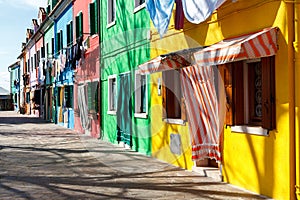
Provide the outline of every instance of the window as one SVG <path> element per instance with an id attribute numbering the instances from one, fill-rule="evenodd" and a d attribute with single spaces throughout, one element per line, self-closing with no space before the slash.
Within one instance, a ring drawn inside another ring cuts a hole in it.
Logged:
<path id="1" fill-rule="evenodd" d="M 65 100 L 65 106 L 68 108 L 73 108 L 73 85 L 69 85 L 65 86 L 64 96 Z"/>
<path id="2" fill-rule="evenodd" d="M 54 46 L 55 48 L 54 38 L 52 38 L 51 41 L 51 46 L 52 50 L 51 48 L 52 52 L 51 50 L 52 57 L 54 54 Z"/>
<path id="3" fill-rule="evenodd" d="M 49 51 L 49 43 L 47 43 L 46 45 L 46 49 L 47 59 L 48 57 L 50 52 Z"/>
<path id="4" fill-rule="evenodd" d="M 135 77 L 135 117 L 146 118 L 147 118 L 148 110 L 148 90 L 147 81 L 147 77 L 146 75 L 136 74 Z"/>
<path id="5" fill-rule="evenodd" d="M 58 102 L 57 100 L 58 104 L 58 105 L 60 108 L 63 104 L 64 94 L 64 88 L 62 87 L 58 87 L 58 93 L 57 98 Z"/>
<path id="6" fill-rule="evenodd" d="M 223 77 L 227 100 L 227 104 L 226 125 L 236 126 L 238 127 L 233 127 L 233 131 L 240 126 L 262 127 L 264 129 L 271 130 L 275 128 L 275 72 L 274 57 L 267 57 L 256 60 L 241 61 L 219 66 L 219 70 L 222 77 Z"/>
<path id="7" fill-rule="evenodd" d="M 97 34 L 98 30 L 98 26 L 97 19 L 98 19 L 97 6 L 96 1 L 94 2 L 89 4 L 90 22 L 90 33 L 91 35 L 96 34 Z"/>
<path id="8" fill-rule="evenodd" d="M 145 7 L 145 0 L 135 0 L 135 3 L 134 12 L 136 12 L 140 10 Z"/>
<path id="9" fill-rule="evenodd" d="M 163 86 L 162 90 L 163 100 L 163 109 L 164 107 L 163 118 L 164 118 L 166 122 L 174 123 L 178 123 L 182 124 L 186 119 L 186 114 L 184 101 L 182 95 L 181 88 L 180 75 L 179 71 L 175 70 L 171 70 L 163 72 Z"/>
<path id="10" fill-rule="evenodd" d="M 45 47 L 43 47 L 45 46 L 41 47 L 41 58 L 45 58 Z"/>
<path id="11" fill-rule="evenodd" d="M 76 17 L 75 19 L 76 31 L 76 39 L 77 39 L 83 35 L 83 15 L 81 11 Z"/>
<path id="12" fill-rule="evenodd" d="M 29 104 L 30 102 L 30 92 L 26 92 L 26 103 Z"/>
<path id="13" fill-rule="evenodd" d="M 107 25 L 108 23 L 107 27 L 110 27 L 115 24 L 116 18 L 116 1 L 114 0 L 108 0 L 108 11 L 107 9 L 108 15 L 107 13 L 108 18 Z"/>
<path id="14" fill-rule="evenodd" d="M 36 60 L 37 58 L 36 63 L 36 68 L 39 64 L 40 58 L 40 50 L 38 50 L 37 52 L 37 56 Z"/>
<path id="15" fill-rule="evenodd" d="M 30 61 L 31 67 L 31 72 L 33 72 L 34 62 L 33 58 L 34 59 L 35 58 L 31 57 L 31 63 Z"/>
<path id="16" fill-rule="evenodd" d="M 57 34 L 57 38 L 56 43 L 57 41 L 56 45 L 57 49 L 57 53 L 59 53 L 59 51 L 63 49 L 63 32 L 61 29 Z"/>
<path id="17" fill-rule="evenodd" d="M 99 82 L 97 81 L 93 82 L 88 82 L 88 86 L 87 90 L 88 94 L 88 108 L 91 113 L 97 113 L 99 111 L 98 106 L 98 96 Z"/>
<path id="18" fill-rule="evenodd" d="M 116 75 L 112 75 L 108 77 L 108 114 L 116 114 L 117 106 L 117 82 Z"/>
<path id="19" fill-rule="evenodd" d="M 38 65 L 37 58 L 37 54 L 34 54 L 34 68 L 36 69 Z"/>
<path id="20" fill-rule="evenodd" d="M 67 46 L 68 46 L 72 45 L 73 41 L 73 22 L 72 21 L 68 24 L 67 25 L 67 30 L 66 28 L 67 32 Z"/>

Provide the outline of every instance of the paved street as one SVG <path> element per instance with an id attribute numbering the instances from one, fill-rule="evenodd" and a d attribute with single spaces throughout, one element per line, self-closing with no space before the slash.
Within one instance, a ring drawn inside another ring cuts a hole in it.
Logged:
<path id="1" fill-rule="evenodd" d="M 210 178 L 201 176 L 194 172 L 186 171 L 149 157 L 83 135 L 79 135 L 75 132 L 39 119 L 10 112 L 0 112 L 0 199 L 35 199 L 39 200 L 44 199 L 128 199 L 240 199 L 263 199 L 263 197 L 256 195 Z"/>

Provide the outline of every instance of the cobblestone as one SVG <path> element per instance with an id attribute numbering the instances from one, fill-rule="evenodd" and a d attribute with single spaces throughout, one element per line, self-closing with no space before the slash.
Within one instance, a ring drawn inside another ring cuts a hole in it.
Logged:
<path id="1" fill-rule="evenodd" d="M 53 199 L 57 200 L 64 199 L 133 199 L 141 200 L 146 199 L 208 199 L 212 200 L 225 199 L 265 199 L 265 197 L 257 195 L 211 178 L 201 176 L 197 173 L 181 169 L 155 159 L 90 137 L 78 134 L 74 131 L 52 124 L 40 119 L 17 114 L 13 112 L 0 112 L 0 200 L 13 199 L 35 199 L 39 200 L 48 199 Z"/>

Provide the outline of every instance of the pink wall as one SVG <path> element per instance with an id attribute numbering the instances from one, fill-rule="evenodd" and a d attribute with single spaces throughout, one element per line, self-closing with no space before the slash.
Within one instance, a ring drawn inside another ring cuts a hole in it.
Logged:
<path id="1" fill-rule="evenodd" d="M 85 34 L 90 32 L 89 17 L 89 3 L 95 2 L 93 0 L 76 0 L 73 4 L 73 17 L 74 15 L 73 21 L 74 31 L 75 29 L 75 18 L 81 11 L 83 15 L 83 34 L 84 32 L 83 39 L 85 40 L 89 37 L 90 44 L 90 48 L 86 49 L 84 59 L 79 65 L 77 69 L 76 76 L 76 81 L 74 85 L 74 95 L 75 97 L 74 102 L 74 106 L 75 110 L 78 106 L 77 99 L 77 89 L 78 84 L 86 83 L 88 81 L 92 82 L 99 79 L 99 39 L 98 34 L 93 35 Z M 99 137 L 99 120 L 90 116 L 91 122 L 92 122 L 91 127 L 91 136 L 95 137 Z M 75 130 L 80 132 L 84 132 L 84 131 L 81 125 L 79 116 L 75 112 Z M 74 32 L 74 39 L 75 37 L 75 30 Z"/>

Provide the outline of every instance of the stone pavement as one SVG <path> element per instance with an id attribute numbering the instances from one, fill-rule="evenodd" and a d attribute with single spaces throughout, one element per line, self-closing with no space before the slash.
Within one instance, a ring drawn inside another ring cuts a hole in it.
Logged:
<path id="1" fill-rule="evenodd" d="M 148 199 L 207 199 L 211 200 L 226 199 L 265 199 L 264 197 L 248 192 L 210 178 L 201 176 L 197 173 L 184 170 L 129 150 L 83 135 L 78 134 L 74 131 L 49 123 L 39 119 L 10 112 L 0 112 L 0 200 L 13 199 L 44 200 L 53 199 L 57 200 L 64 199 L 135 199 L 139 200 Z"/>

